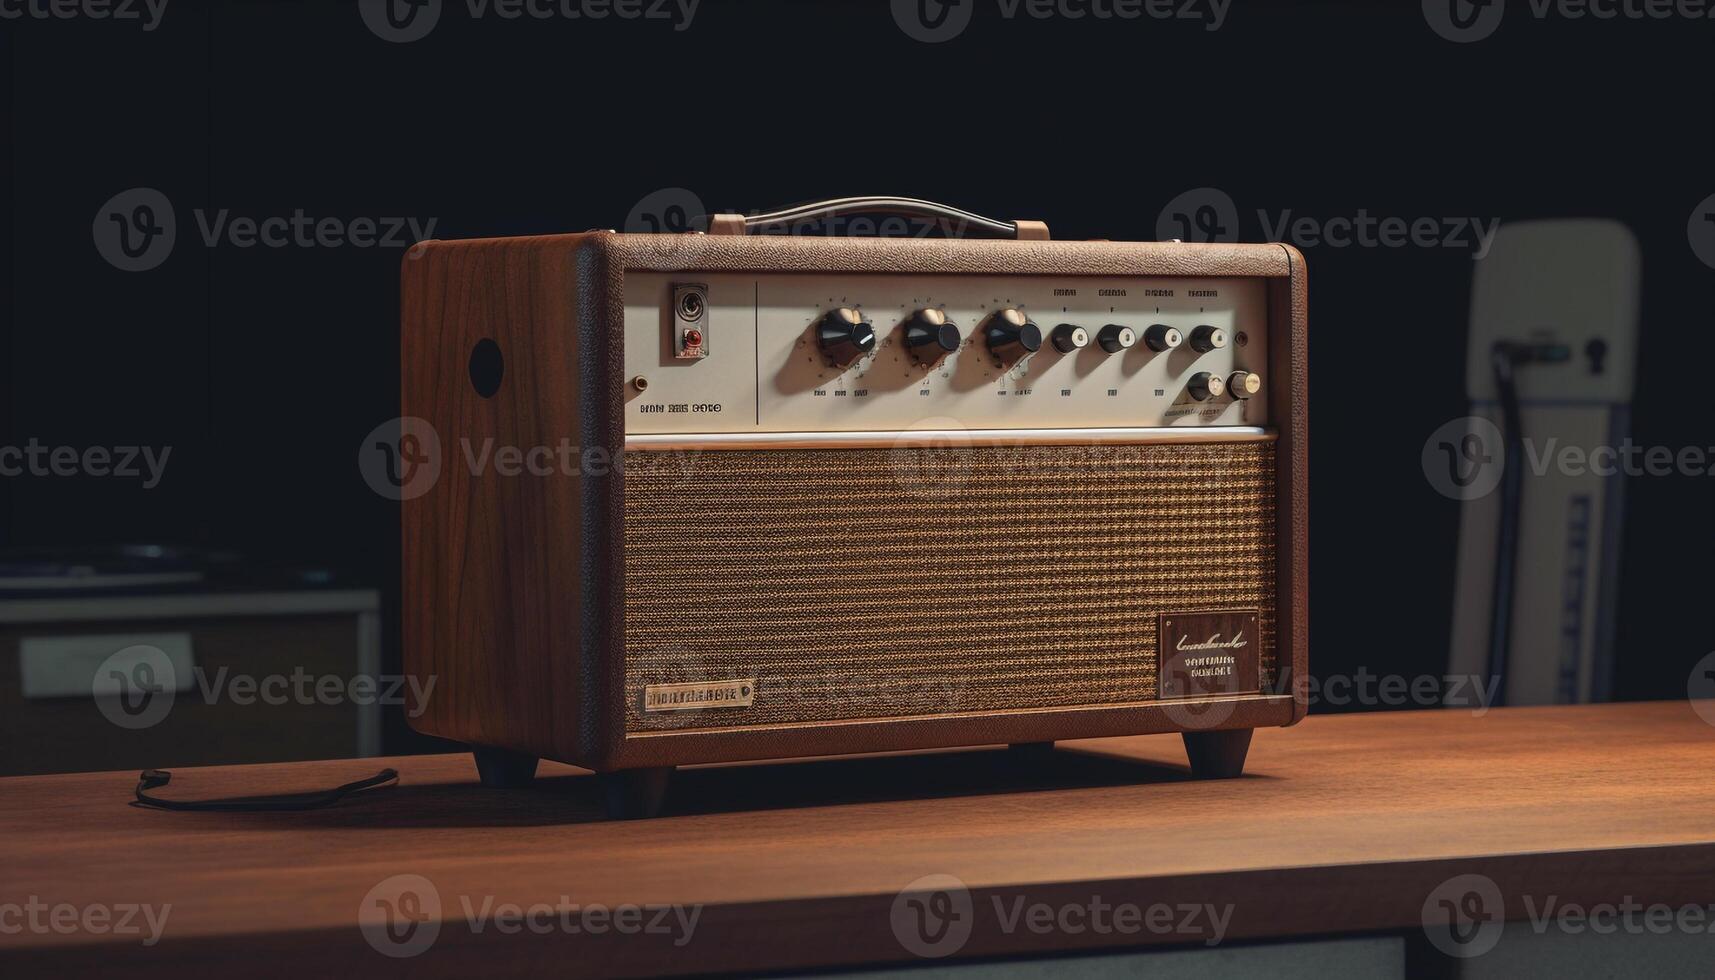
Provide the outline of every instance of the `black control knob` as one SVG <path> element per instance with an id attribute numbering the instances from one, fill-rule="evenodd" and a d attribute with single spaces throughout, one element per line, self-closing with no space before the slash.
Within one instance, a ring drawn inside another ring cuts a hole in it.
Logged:
<path id="1" fill-rule="evenodd" d="M 1190 380 L 1187 387 L 1188 392 L 1195 401 L 1205 401 L 1222 395 L 1226 389 L 1225 383 L 1221 377 L 1207 372 L 1197 372 Z"/>
<path id="2" fill-rule="evenodd" d="M 1244 400 L 1260 392 L 1261 382 L 1260 376 L 1252 372 L 1240 370 L 1232 373 L 1226 380 L 1226 389 L 1235 399 Z"/>
<path id="3" fill-rule="evenodd" d="M 815 330 L 818 342 L 825 355 L 838 366 L 844 366 L 875 349 L 876 337 L 872 326 L 853 309 L 842 307 L 829 312 L 818 320 Z"/>
<path id="4" fill-rule="evenodd" d="M 1209 325 L 1199 325 L 1192 330 L 1190 337 L 1190 344 L 1193 349 L 1201 353 L 1205 353 L 1226 347 L 1229 342 L 1225 330 Z"/>
<path id="5" fill-rule="evenodd" d="M 1098 334 L 1098 343 L 1103 350 L 1111 354 L 1121 352 L 1130 348 L 1136 343 L 1136 333 L 1131 327 L 1115 324 L 1108 324 L 1101 328 Z"/>
<path id="6" fill-rule="evenodd" d="M 904 328 L 904 341 L 912 356 L 921 363 L 931 364 L 959 348 L 962 338 L 957 326 L 949 321 L 944 311 L 931 308 L 917 310 L 906 322 Z"/>
<path id="7" fill-rule="evenodd" d="M 1183 341 L 1183 336 L 1179 330 L 1164 324 L 1155 324 L 1145 329 L 1143 338 L 1146 345 L 1151 351 L 1164 352 L 1172 350 L 1180 346 Z"/>
<path id="8" fill-rule="evenodd" d="M 998 358 L 1005 359 L 1036 352 L 1041 347 L 1042 335 L 1038 326 L 1032 322 L 1019 310 L 1008 308 L 998 312 L 990 318 L 985 333 L 985 339 L 991 352 Z"/>
<path id="9" fill-rule="evenodd" d="M 1056 349 L 1063 353 L 1071 353 L 1084 348 L 1090 343 L 1089 333 L 1083 327 L 1068 323 L 1062 323 L 1055 327 L 1051 334 L 1051 340 Z"/>

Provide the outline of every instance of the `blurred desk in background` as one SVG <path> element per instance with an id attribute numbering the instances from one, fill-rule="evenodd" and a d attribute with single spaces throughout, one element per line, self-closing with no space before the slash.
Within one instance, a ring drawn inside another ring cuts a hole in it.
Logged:
<path id="1" fill-rule="evenodd" d="M 381 691 L 368 698 L 365 681 L 381 673 L 379 599 L 374 590 L 300 590 L 282 591 L 212 591 L 0 599 L 0 775 L 370 756 L 381 752 Z"/>

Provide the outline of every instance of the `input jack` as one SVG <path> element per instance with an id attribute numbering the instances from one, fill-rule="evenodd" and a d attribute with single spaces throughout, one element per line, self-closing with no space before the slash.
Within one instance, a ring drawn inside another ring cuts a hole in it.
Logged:
<path id="1" fill-rule="evenodd" d="M 703 295 L 699 292 L 687 290 L 681 294 L 679 301 L 679 314 L 682 319 L 690 321 L 700 320 L 705 312 L 706 304 Z"/>

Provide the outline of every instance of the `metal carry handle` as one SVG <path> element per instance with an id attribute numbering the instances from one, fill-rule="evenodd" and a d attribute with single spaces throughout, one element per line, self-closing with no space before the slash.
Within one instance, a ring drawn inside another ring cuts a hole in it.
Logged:
<path id="1" fill-rule="evenodd" d="M 1044 222 L 1025 220 L 1008 222 L 986 217 L 939 203 L 918 199 L 898 197 L 851 197 L 817 201 L 757 215 L 719 214 L 709 216 L 708 234 L 750 235 L 767 226 L 821 220 L 855 213 L 939 219 L 957 223 L 963 236 L 1038 241 L 1050 239 L 1048 229 Z"/>

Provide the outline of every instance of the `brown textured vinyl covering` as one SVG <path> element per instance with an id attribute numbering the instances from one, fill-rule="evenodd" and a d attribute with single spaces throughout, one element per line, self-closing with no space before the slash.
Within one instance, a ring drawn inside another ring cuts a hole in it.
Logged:
<path id="1" fill-rule="evenodd" d="M 1156 615 L 1165 611 L 1259 609 L 1263 682 L 1271 683 L 1275 666 L 1275 445 L 1271 442 L 1086 446 L 998 446 L 627 453 L 624 480 L 626 729 L 634 732 L 1129 703 L 1156 696 Z M 654 714 L 641 711 L 645 684 L 740 679 L 758 681 L 753 706 Z"/>

